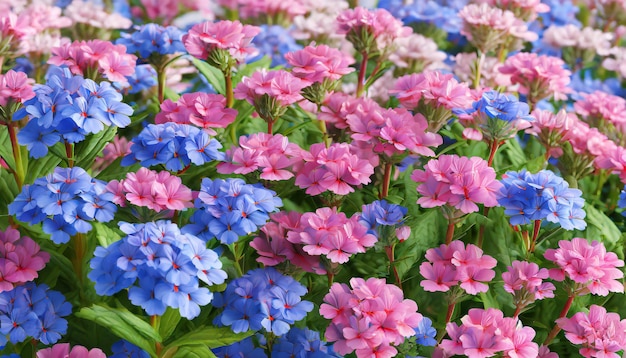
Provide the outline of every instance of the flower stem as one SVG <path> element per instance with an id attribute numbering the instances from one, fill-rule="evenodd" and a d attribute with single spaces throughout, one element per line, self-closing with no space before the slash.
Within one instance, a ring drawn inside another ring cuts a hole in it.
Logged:
<path id="1" fill-rule="evenodd" d="M 481 70 L 485 57 L 484 53 L 481 51 L 479 51 L 478 59 L 476 61 L 475 73 L 474 77 L 473 86 L 474 89 L 478 89 L 480 87 L 481 71 Z"/>
<path id="2" fill-rule="evenodd" d="M 270 119 L 271 120 L 267 120 L 268 128 L 267 133 L 271 135 L 272 133 L 273 135 L 273 128 L 274 120 Z"/>
<path id="3" fill-rule="evenodd" d="M 224 74 L 225 79 L 226 103 L 227 108 L 232 108 L 234 104 L 234 96 L 232 78 L 231 71 L 226 71 Z"/>
<path id="4" fill-rule="evenodd" d="M 74 165 L 74 149 L 73 145 L 66 141 L 65 144 L 66 155 L 68 159 L 68 164 L 71 169 Z"/>
<path id="5" fill-rule="evenodd" d="M 160 319 L 161 317 L 157 315 L 151 315 L 150 319 L 150 323 L 153 328 L 158 332 L 160 328 Z M 159 358 L 161 356 L 162 348 L 163 348 L 161 342 L 155 342 L 155 348 L 156 354 Z"/>
<path id="6" fill-rule="evenodd" d="M 490 151 L 488 161 L 488 166 L 493 167 L 493 163 L 495 156 L 496 153 L 500 143 L 499 142 L 497 139 L 493 139 L 490 143 Z"/>
<path id="7" fill-rule="evenodd" d="M 543 344 L 544 346 L 548 346 L 561 330 L 561 329 L 556 322 L 554 326 L 552 329 Z M 574 300 L 575 296 L 575 291 L 570 294 L 570 295 L 561 312 L 558 318 L 562 318 L 565 317 L 571 306 Z"/>
<path id="8" fill-rule="evenodd" d="M 379 199 L 383 199 L 387 197 L 388 195 L 389 188 L 390 184 L 392 167 L 392 163 L 388 162 L 385 165 L 382 185 L 382 189 L 379 195 Z"/>
<path id="9" fill-rule="evenodd" d="M 402 282 L 399 276 L 399 274 L 395 265 L 395 247 L 396 243 L 391 244 L 393 245 L 387 246 L 385 247 L 385 251 L 386 251 L 389 262 L 389 266 L 392 271 L 393 269 L 394 276 L 396 281 L 396 285 L 401 289 L 402 289 Z"/>
<path id="10" fill-rule="evenodd" d="M 482 248 L 483 241 L 484 239 L 485 225 L 484 223 L 480 225 L 480 227 L 477 242 L 477 246 L 480 248 Z M 490 208 L 488 207 L 484 207 L 483 212 L 483 216 L 488 217 L 488 215 Z"/>
<path id="11" fill-rule="evenodd" d="M 73 267 L 81 287 L 84 281 L 83 268 L 83 263 L 86 250 L 85 239 L 84 235 L 82 233 L 78 233 L 72 237 L 72 242 L 74 251 L 74 255 L 72 261 Z"/>
<path id="12" fill-rule="evenodd" d="M 157 69 L 158 95 L 158 101 L 161 105 L 164 101 L 164 93 L 165 89 L 166 77 L 165 66 L 162 66 Z"/>
<path id="13" fill-rule="evenodd" d="M 24 167 L 22 161 L 21 150 L 18 142 L 16 129 L 17 123 L 10 121 L 7 125 L 13 152 L 15 162 L 14 175 L 18 188 L 22 188 L 24 182 L 25 176 L 25 172 Z"/>
<path id="14" fill-rule="evenodd" d="M 518 304 L 517 306 L 516 304 L 516 309 L 514 313 L 513 318 L 516 319 L 520 313 L 522 308 L 522 306 Z"/>
<path id="15" fill-rule="evenodd" d="M 367 69 L 368 58 L 368 54 L 365 50 L 362 54 L 362 60 L 358 76 L 357 88 L 356 93 L 356 97 L 361 97 L 363 94 L 365 88 L 364 87 L 364 82 Z"/>
<path id="16" fill-rule="evenodd" d="M 535 220 L 534 223 L 533 230 L 533 234 L 531 242 L 529 251 L 532 253 L 533 253 L 535 249 L 536 241 L 537 240 L 541 224 L 541 220 Z"/>
<path id="17" fill-rule="evenodd" d="M 448 305 L 444 326 L 440 331 L 437 338 L 437 342 L 440 343 L 446 333 L 446 329 L 445 328 L 449 322 L 450 322 L 453 315 L 454 309 L 455 309 L 456 301 L 451 301 Z"/>

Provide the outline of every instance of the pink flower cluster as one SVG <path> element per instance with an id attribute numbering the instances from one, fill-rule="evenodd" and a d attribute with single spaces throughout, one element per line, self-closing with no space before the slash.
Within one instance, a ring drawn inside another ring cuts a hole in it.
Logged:
<path id="1" fill-rule="evenodd" d="M 242 136 L 239 140 L 239 146 L 234 146 L 226 151 L 224 162 L 218 163 L 217 168 L 218 172 L 224 174 L 247 174 L 259 170 L 261 171 L 260 178 L 266 180 L 286 180 L 294 176 L 294 174 L 302 164 L 302 154 L 304 151 L 296 144 L 289 142 L 288 138 L 280 134 L 255 133 L 248 136 Z"/>
<path id="2" fill-rule="evenodd" d="M 265 19 L 266 17 L 270 17 L 276 21 L 276 20 L 280 19 L 288 21 L 299 15 L 304 15 L 310 10 L 308 4 L 302 0 L 285 1 L 281 0 L 247 0 L 243 1 L 223 0 L 219 0 L 220 5 L 233 10 L 238 10 L 238 15 L 244 19 Z"/>
<path id="3" fill-rule="evenodd" d="M 437 45 L 433 40 L 418 33 L 413 33 L 408 36 L 399 38 L 395 41 L 397 46 L 396 50 L 389 54 L 389 59 L 398 68 L 406 69 L 408 73 L 418 73 L 426 69 L 444 68 L 445 66 L 443 62 L 447 57 L 445 52 L 439 51 Z"/>
<path id="4" fill-rule="evenodd" d="M 408 36 L 412 33 L 412 29 L 403 25 L 402 21 L 398 20 L 386 10 L 380 9 L 371 10 L 363 7 L 357 7 L 353 9 L 346 9 L 337 17 L 338 33 L 347 35 L 348 40 L 352 42 L 358 52 L 366 52 L 372 54 L 385 51 L 389 47 L 390 47 L 395 39 Z M 375 47 L 366 48 L 361 48 L 361 44 L 373 44 Z M 365 34 L 365 38 L 361 37 Z"/>
<path id="5" fill-rule="evenodd" d="M 66 43 L 58 47 L 52 49 L 52 55 L 48 61 L 49 64 L 60 66 L 64 65 L 68 66 L 71 72 L 76 75 L 87 76 L 90 74 L 99 74 L 104 78 L 113 82 L 128 83 L 126 76 L 134 75 L 137 57 L 134 55 L 126 53 L 126 47 L 122 45 L 100 40 L 90 40 L 88 41 L 75 41 L 71 43 Z"/>
<path id="6" fill-rule="evenodd" d="M 278 105 L 285 107 L 303 99 L 300 92 L 303 88 L 307 87 L 310 83 L 295 76 L 291 73 L 284 70 L 275 70 L 269 71 L 262 69 L 253 73 L 251 77 L 244 77 L 235 89 L 234 93 L 236 99 L 246 99 L 250 104 L 257 105 L 261 108 L 266 107 L 260 105 L 263 100 L 264 96 L 274 102 L 269 107 Z"/>
<path id="7" fill-rule="evenodd" d="M 447 245 L 443 244 L 438 248 L 432 248 L 427 251 L 425 256 L 428 261 L 420 264 L 420 273 L 426 280 L 421 281 L 420 284 L 427 292 L 445 292 L 449 291 L 451 287 L 458 285 L 469 294 L 475 295 L 481 292 L 487 292 L 489 286 L 484 283 L 492 280 L 495 276 L 494 266 L 498 263 L 494 258 L 488 255 L 484 255 L 482 250 L 478 246 L 471 244 L 465 245 L 462 241 L 456 240 Z"/>
<path id="8" fill-rule="evenodd" d="M 102 29 L 128 29 L 133 25 L 132 21 L 117 12 L 108 12 L 105 8 L 105 4 L 83 0 L 73 0 L 65 9 L 64 13 L 75 23 L 86 24 L 95 28 Z"/>
<path id="9" fill-rule="evenodd" d="M 249 25 L 243 25 L 238 21 L 231 21 L 226 20 L 222 21 L 214 22 L 207 21 L 194 25 L 187 34 L 183 36 L 183 43 L 188 52 L 193 56 L 206 61 L 210 56 L 221 57 L 215 50 L 224 50 L 237 62 L 243 62 L 247 56 L 255 54 L 257 50 L 251 44 L 252 39 L 262 30 L 258 27 Z M 214 58 L 212 62 L 222 68 L 223 66 L 230 67 L 231 63 L 226 59 L 220 58 Z"/>
<path id="10" fill-rule="evenodd" d="M 47 252 L 40 251 L 39 245 L 29 237 L 25 236 L 23 238 L 18 230 L 12 228 L 8 228 L 4 231 L 0 231 L 0 292 L 8 291 L 12 290 L 15 286 L 31 281 L 38 277 L 38 271 L 44 268 L 50 257 Z"/>
<path id="11" fill-rule="evenodd" d="M 424 166 L 424 170 L 419 169 L 412 172 L 411 179 L 421 184 L 416 189 L 421 196 L 417 201 L 422 207 L 429 208 L 447 205 L 455 208 L 465 214 L 478 211 L 477 204 L 481 203 L 488 207 L 498 206 L 496 195 L 502 185 L 496 178 L 495 170 L 488 166 L 485 160 L 479 157 L 460 157 L 456 155 L 443 155 L 431 160 Z"/>
<path id="12" fill-rule="evenodd" d="M 293 244 L 302 246 L 303 251 L 312 256 L 324 256 L 333 263 L 342 264 L 348 262 L 351 256 L 357 253 L 363 253 L 377 242 L 377 238 L 371 234 L 367 233 L 368 228 L 359 222 L 360 215 L 356 214 L 349 218 L 342 212 L 337 212 L 337 208 L 320 208 L 313 212 L 303 213 L 299 220 L 299 225 L 291 228 L 287 235 L 287 240 Z"/>
<path id="13" fill-rule="evenodd" d="M 60 343 L 48 348 L 37 351 L 37 358 L 106 358 L 106 354 L 101 350 L 99 348 L 95 348 L 90 350 L 82 346 L 78 345 L 71 348 L 69 343 Z"/>
<path id="14" fill-rule="evenodd" d="M 328 190 L 339 195 L 345 195 L 354 191 L 353 186 L 371 183 L 370 177 L 374 172 L 374 168 L 370 162 L 366 159 L 362 159 L 354 153 L 349 144 L 345 143 L 333 143 L 327 148 L 324 143 L 317 143 L 310 146 L 309 152 L 303 152 L 302 155 L 305 162 L 303 166 L 297 173 L 295 183 L 299 187 L 305 189 L 307 194 L 312 195 L 317 195 Z"/>
<path id="15" fill-rule="evenodd" d="M 10 103 L 16 104 L 20 104 L 29 99 L 33 98 L 35 94 L 32 87 L 33 80 L 28 78 L 28 76 L 23 72 L 17 72 L 13 70 L 9 70 L 4 74 L 0 74 L 0 106 L 6 106 Z"/>
<path id="16" fill-rule="evenodd" d="M 536 109 L 530 114 L 535 120 L 529 123 L 532 126 L 526 129 L 526 133 L 536 136 L 541 143 L 547 150 L 547 155 L 557 158 L 561 156 L 563 152 L 561 146 L 563 143 L 563 138 L 574 125 L 575 123 L 579 121 L 575 114 L 567 112 L 563 109 L 555 114 L 551 111 L 547 110 Z"/>
<path id="17" fill-rule="evenodd" d="M 268 266 L 275 266 L 285 262 L 292 264 L 305 271 L 322 275 L 327 273 L 320 260 L 321 256 L 317 255 L 310 255 L 304 251 L 302 244 L 295 244 L 288 240 L 287 236 L 289 232 L 299 232 L 302 230 L 301 221 L 303 214 L 296 212 L 280 212 L 270 214 L 270 221 L 262 227 L 259 235 L 250 244 L 257 252 L 259 256 L 256 261 Z"/>
<path id="18" fill-rule="evenodd" d="M 565 63 L 560 58 L 533 53 L 525 52 L 520 52 L 510 57 L 509 57 L 499 69 L 500 72 L 510 76 L 510 82 L 514 85 L 519 85 L 518 89 L 519 93 L 526 95 L 528 99 L 529 103 L 535 104 L 540 100 L 547 98 L 551 96 L 557 100 L 563 100 L 567 99 L 566 94 L 572 91 L 569 87 L 571 72 L 564 68 Z M 505 82 L 500 85 L 507 85 Z"/>
<path id="19" fill-rule="evenodd" d="M 623 138 L 626 134 L 626 101 L 624 98 L 601 91 L 596 91 L 589 94 L 583 94 L 581 99 L 574 103 L 574 110 L 581 116 L 582 120 L 591 125 L 598 128 L 606 134 L 615 137 L 613 126 L 619 131 L 617 138 Z"/>
<path id="20" fill-rule="evenodd" d="M 474 308 L 469 310 L 468 314 L 461 319 L 461 327 L 453 322 L 447 324 L 446 330 L 451 339 L 443 339 L 439 346 L 447 356 L 460 355 L 475 358 L 491 357 L 501 352 L 507 357 L 528 358 L 538 358 L 539 350 L 538 345 L 532 341 L 536 332 L 530 327 L 523 327 L 516 318 L 504 317 L 503 312 L 492 307 L 486 310 Z"/>
<path id="21" fill-rule="evenodd" d="M 525 306 L 537 300 L 541 300 L 545 298 L 553 298 L 555 287 L 552 283 L 542 281 L 550 276 L 547 269 L 541 268 L 535 263 L 515 260 L 512 265 L 507 267 L 507 271 L 502 273 L 502 278 L 504 282 L 504 290 L 514 295 L 514 303 L 519 307 Z"/>
<path id="22" fill-rule="evenodd" d="M 578 352 L 584 357 L 594 357 L 617 358 L 622 356 L 616 352 L 626 349 L 626 320 L 621 320 L 619 314 L 611 312 L 607 312 L 604 307 L 596 305 L 592 305 L 589 309 L 589 313 L 577 312 L 570 318 L 563 317 L 556 320 L 557 324 L 565 331 L 565 336 L 571 343 L 583 346 Z"/>
<path id="23" fill-rule="evenodd" d="M 618 279 L 624 278 L 624 273 L 618 267 L 624 267 L 624 261 L 620 260 L 614 252 L 607 252 L 603 244 L 597 241 L 590 243 L 585 238 L 574 238 L 570 241 L 566 240 L 559 241 L 559 249 L 547 249 L 543 257 L 555 263 L 559 267 L 549 270 L 550 278 L 557 281 L 563 281 L 566 277 L 577 284 L 577 294 L 582 295 L 590 293 L 606 297 L 611 292 L 624 293 L 624 286 Z"/>
<path id="24" fill-rule="evenodd" d="M 322 83 L 324 80 L 335 81 L 339 80 L 342 76 L 355 71 L 349 66 L 356 61 L 351 56 L 335 48 L 330 47 L 326 45 L 308 45 L 304 49 L 293 52 L 290 52 L 285 55 L 285 59 L 293 67 L 291 73 L 295 76 L 311 83 Z"/>
<path id="25" fill-rule="evenodd" d="M 485 2 L 492 6 L 498 7 L 502 9 L 511 11 L 518 17 L 528 22 L 536 19 L 538 13 L 545 13 L 550 11 L 550 7 L 546 4 L 542 3 L 541 0 L 487 0 Z"/>
<path id="26" fill-rule="evenodd" d="M 367 357 L 390 358 L 395 356 L 399 352 L 393 347 L 403 343 L 406 337 L 410 337 L 416 334 L 415 330 L 422 319 L 422 315 L 417 312 L 417 304 L 412 300 L 404 298 L 402 290 L 396 286 L 386 283 L 384 279 L 371 278 L 367 280 L 360 278 L 351 278 L 349 286 L 345 284 L 335 283 L 331 286 L 329 293 L 324 297 L 324 302 L 320 307 L 320 314 L 327 319 L 332 320 L 325 333 L 325 338 L 330 342 L 334 342 L 334 350 L 340 354 L 345 355 L 356 351 L 356 357 L 361 358 Z"/>
<path id="27" fill-rule="evenodd" d="M 183 124 L 192 124 L 202 128 L 211 136 L 215 136 L 218 133 L 212 128 L 225 128 L 235 120 L 237 113 L 236 109 L 226 108 L 226 100 L 223 95 L 200 92 L 185 93 L 176 102 L 166 99 L 160 106 L 162 111 L 155 116 L 155 123 L 158 124 L 173 122 Z"/>
<path id="28" fill-rule="evenodd" d="M 102 156 L 97 156 L 92 166 L 92 170 L 97 171 L 101 171 L 113 163 L 116 159 L 121 158 L 131 153 L 130 147 L 131 149 L 132 142 L 130 142 L 124 137 L 120 137 L 116 135 L 111 142 L 107 143 L 102 152 Z"/>
<path id="29" fill-rule="evenodd" d="M 171 175 L 168 171 L 157 172 L 142 167 L 136 172 L 131 172 L 126 175 L 126 178 L 119 181 L 115 180 L 108 183 L 107 190 L 115 195 L 113 202 L 123 207 L 126 206 L 127 201 L 134 205 L 139 206 L 147 207 L 157 212 L 168 209 L 171 210 L 183 210 L 187 208 L 193 207 L 193 198 L 192 191 L 184 185 L 179 177 Z"/>

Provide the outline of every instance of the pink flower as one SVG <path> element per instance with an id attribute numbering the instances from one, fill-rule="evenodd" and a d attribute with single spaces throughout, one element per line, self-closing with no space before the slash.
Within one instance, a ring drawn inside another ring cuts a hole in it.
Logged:
<path id="1" fill-rule="evenodd" d="M 32 88 L 33 80 L 28 78 L 26 74 L 22 72 L 17 72 L 13 70 L 10 70 L 4 74 L 0 74 L 0 106 L 7 106 L 9 100 L 14 103 L 22 103 L 34 97 L 35 94 Z"/>
<path id="2" fill-rule="evenodd" d="M 162 171 L 157 174 L 156 180 L 151 187 L 151 191 L 156 203 L 163 209 L 176 210 L 183 210 L 187 208 L 193 207 L 193 199 L 191 190 L 183 184 L 181 178 L 172 175 L 166 171 Z"/>
<path id="3" fill-rule="evenodd" d="M 231 64 L 226 59 L 226 64 L 217 54 L 216 50 L 224 50 L 232 59 L 238 63 L 243 62 L 247 56 L 256 54 L 256 50 L 251 44 L 252 39 L 261 31 L 259 27 L 248 25 L 243 25 L 238 21 L 225 21 L 212 22 L 208 21 L 197 24 L 192 27 L 187 34 L 183 36 L 183 42 L 186 48 L 191 55 L 197 58 L 205 60 L 219 68 L 230 68 Z M 213 55 L 215 58 L 210 59 Z"/>
<path id="4" fill-rule="evenodd" d="M 624 277 L 623 272 L 617 267 L 624 267 L 624 262 L 618 258 L 616 254 L 607 251 L 601 242 L 594 241 L 590 244 L 586 239 L 580 238 L 574 238 L 570 241 L 564 240 L 559 241 L 559 249 L 549 249 L 544 253 L 545 258 L 555 263 L 559 267 L 548 271 L 551 278 L 557 281 L 563 281 L 566 277 L 577 283 L 577 292 L 580 296 L 589 293 L 605 296 L 610 292 L 624 292 L 623 284 L 616 280 Z"/>
<path id="5" fill-rule="evenodd" d="M 557 158 L 562 155 L 562 149 L 559 147 L 563 144 L 563 139 L 569 129 L 573 127 L 578 120 L 575 114 L 566 112 L 563 108 L 556 114 L 547 110 L 536 109 L 530 114 L 536 119 L 531 122 L 531 126 L 525 132 L 534 135 L 535 135 L 544 146 L 550 156 Z"/>
<path id="6" fill-rule="evenodd" d="M 538 265 L 534 263 L 515 261 L 512 262 L 512 266 L 507 267 L 507 272 L 502 273 L 502 278 L 504 282 L 504 289 L 513 295 L 515 305 L 520 309 L 528 305 L 537 300 L 554 297 L 555 286 L 551 283 L 542 281 L 550 276 L 546 268 L 539 269 Z"/>
<path id="7" fill-rule="evenodd" d="M 600 91 L 596 91 L 589 94 L 583 94 L 582 99 L 575 102 L 574 107 L 576 113 L 580 115 L 583 121 L 592 126 L 603 130 L 606 135 L 610 135 L 614 139 L 621 139 L 622 135 L 614 133 L 614 130 L 608 129 L 613 126 L 616 127 L 620 133 L 626 130 L 626 100 L 618 96 L 613 95 Z"/>
<path id="8" fill-rule="evenodd" d="M 342 34 L 346 34 L 348 40 L 352 42 L 356 50 L 361 53 L 365 52 L 372 53 L 384 52 L 393 42 L 395 39 L 408 36 L 413 31 L 408 27 L 404 27 L 401 21 L 397 19 L 386 10 L 382 9 L 378 9 L 372 10 L 361 7 L 355 7 L 357 8 L 344 10 L 337 18 L 338 28 L 338 33 Z M 371 44 L 370 48 L 363 48 L 362 44 Z"/>
<path id="9" fill-rule="evenodd" d="M 236 109 L 226 108 L 226 100 L 223 95 L 215 94 L 209 94 L 201 92 L 184 93 L 176 103 L 168 99 L 161 104 L 161 111 L 155 116 L 155 123 L 159 124 L 163 123 L 172 122 L 184 124 L 192 124 L 202 128 L 210 135 L 214 136 L 218 133 L 212 128 L 225 128 L 236 119 L 237 113 Z"/>
<path id="10" fill-rule="evenodd" d="M 15 286 L 31 281 L 38 277 L 38 271 L 44 268 L 50 257 L 47 252 L 40 251 L 39 245 L 29 237 L 20 235 L 19 231 L 9 227 L 4 231 L 0 231 L 0 292 L 8 291 L 12 290 Z"/>
<path id="11" fill-rule="evenodd" d="M 37 351 L 37 358 L 107 358 L 103 351 L 97 348 L 90 350 L 82 346 L 75 346 L 70 350 L 70 343 L 60 343 L 48 348 Z"/>
<path id="12" fill-rule="evenodd" d="M 324 45 L 309 45 L 303 49 L 293 52 L 287 53 L 285 56 L 286 61 L 293 66 L 292 74 L 297 77 L 312 83 L 316 82 L 320 83 L 327 79 L 331 81 L 337 81 L 344 75 L 352 72 L 355 70 L 349 66 L 355 62 L 353 58 L 342 52 L 337 49 Z"/>
<path id="13" fill-rule="evenodd" d="M 545 13 L 550 11 L 550 7 L 539 0 L 488 0 L 486 1 L 489 5 L 498 7 L 504 10 L 508 10 L 513 12 L 516 16 L 522 19 L 527 22 L 532 21 L 536 19 L 538 13 Z"/>
<path id="14" fill-rule="evenodd" d="M 397 46 L 395 51 L 389 54 L 389 60 L 395 64 L 398 68 L 406 69 L 407 73 L 415 73 L 424 70 L 442 68 L 445 66 L 443 62 L 446 58 L 445 52 L 439 51 L 436 43 L 431 39 L 420 34 L 413 33 L 405 37 L 398 38 L 395 42 Z"/>
<path id="15" fill-rule="evenodd" d="M 131 153 L 130 148 L 133 142 L 129 142 L 125 137 L 120 137 L 116 135 L 113 139 L 113 141 L 107 144 L 104 148 L 102 152 L 102 156 L 96 158 L 92 167 L 93 170 L 100 171 L 112 164 L 116 159 L 124 157 L 126 155 Z"/>

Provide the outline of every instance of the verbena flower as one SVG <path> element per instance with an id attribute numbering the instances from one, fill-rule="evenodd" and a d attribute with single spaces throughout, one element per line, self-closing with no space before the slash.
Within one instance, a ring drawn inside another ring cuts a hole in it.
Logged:
<path id="1" fill-rule="evenodd" d="M 57 244 L 68 242 L 71 236 L 77 233 L 86 233 L 93 229 L 89 221 L 96 220 L 102 222 L 107 222 L 112 220 L 117 209 L 113 202 L 113 195 L 105 190 L 105 183 L 93 178 L 80 167 L 68 168 L 62 168 L 56 167 L 54 172 L 43 178 L 36 179 L 32 185 L 25 185 L 21 192 L 9 206 L 9 213 L 16 216 L 18 220 L 28 222 L 32 225 L 43 222 L 43 231 L 51 235 L 51 239 Z"/>
<path id="2" fill-rule="evenodd" d="M 387 10 L 381 9 L 375 9 L 371 10 L 363 7 L 357 7 L 353 9 L 348 9 L 341 12 L 337 18 L 338 33 L 346 35 L 347 40 L 351 42 L 354 46 L 356 51 L 360 53 L 366 53 L 370 56 L 383 53 L 390 48 L 395 38 L 406 37 L 412 32 L 410 28 L 403 26 L 402 22 L 391 15 Z"/>
<path id="3" fill-rule="evenodd" d="M 549 277 L 548 269 L 540 268 L 537 264 L 529 262 L 514 260 L 511 266 L 507 266 L 507 271 L 502 273 L 502 278 L 504 282 L 504 290 L 513 295 L 513 300 L 518 311 L 537 300 L 541 300 L 547 298 L 553 298 L 555 287 L 551 282 L 542 282 Z"/>
<path id="4" fill-rule="evenodd" d="M 302 300 L 302 296 L 307 293 L 307 289 L 302 285 L 289 276 L 284 276 L 273 268 L 265 268 L 251 271 L 241 277 L 229 282 L 224 292 L 215 294 L 216 298 L 215 305 L 224 309 L 214 320 L 214 324 L 230 326 L 235 333 L 263 330 L 281 336 L 287 333 L 295 322 L 304 319 L 314 306 L 310 301 Z"/>
<path id="5" fill-rule="evenodd" d="M 221 269 L 222 265 L 217 254 L 213 250 L 207 249 L 204 242 L 193 235 L 181 233 L 177 226 L 169 221 L 159 221 L 143 224 L 120 223 L 120 229 L 128 235 L 106 248 L 98 247 L 90 264 L 92 271 L 87 275 L 95 283 L 96 293 L 103 295 L 111 295 L 129 287 L 128 295 L 132 303 L 143 308 L 150 315 L 162 315 L 168 307 L 179 309 L 181 316 L 192 319 L 200 315 L 200 307 L 212 302 L 213 294 L 205 287 L 200 287 L 199 279 L 209 285 L 220 284 L 226 280 L 226 273 Z"/>
<path id="6" fill-rule="evenodd" d="M 204 129 L 206 133 L 213 136 L 218 133 L 213 128 L 225 128 L 235 120 L 237 113 L 236 109 L 226 108 L 226 100 L 223 95 L 196 92 L 192 93 L 186 93 L 181 96 L 177 102 L 166 99 L 161 105 L 161 111 L 155 116 L 155 124 L 165 124 L 172 122 L 183 124 L 192 124 Z"/>

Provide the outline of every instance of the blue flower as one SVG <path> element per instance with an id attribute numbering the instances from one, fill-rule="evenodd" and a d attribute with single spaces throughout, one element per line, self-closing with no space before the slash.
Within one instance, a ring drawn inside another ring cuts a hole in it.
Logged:
<path id="1" fill-rule="evenodd" d="M 328 345 L 320 339 L 320 334 L 307 328 L 301 329 L 293 326 L 288 333 L 278 338 L 272 346 L 272 358 L 288 358 L 292 357 L 313 358 L 340 357 L 332 350 L 332 345 Z"/>
<path id="2" fill-rule="evenodd" d="M 288 64 L 285 58 L 285 54 L 302 49 L 301 45 L 297 44 L 295 39 L 290 35 L 289 31 L 281 26 L 273 25 L 275 26 L 261 25 L 261 32 L 253 38 L 252 43 L 260 52 L 257 56 L 247 59 L 247 62 L 254 62 L 260 60 L 263 56 L 268 56 L 272 59 L 270 67 L 274 67 Z"/>
<path id="3" fill-rule="evenodd" d="M 249 358 L 268 358 L 262 348 L 256 347 L 255 346 L 251 336 L 245 339 L 227 346 L 214 349 L 213 352 L 217 357 L 222 358 L 230 358 L 234 357 Z"/>
<path id="4" fill-rule="evenodd" d="M 437 332 L 433 326 L 432 328 L 432 320 L 424 316 L 415 329 L 416 333 L 416 343 L 423 346 L 434 346 L 437 344 L 436 337 Z"/>
<path id="5" fill-rule="evenodd" d="M 129 342 L 125 340 L 119 340 L 113 344 L 111 348 L 113 355 L 108 358 L 150 358 L 149 354 L 140 348 Z"/>
<path id="6" fill-rule="evenodd" d="M 138 53 L 140 58 L 145 59 L 149 59 L 152 54 L 166 55 L 170 54 L 187 52 L 182 42 L 183 31 L 173 26 L 164 27 L 153 23 L 150 23 L 136 28 L 138 30 L 131 34 L 127 33 L 121 33 L 121 38 L 115 42 L 126 46 L 128 53 Z"/>

